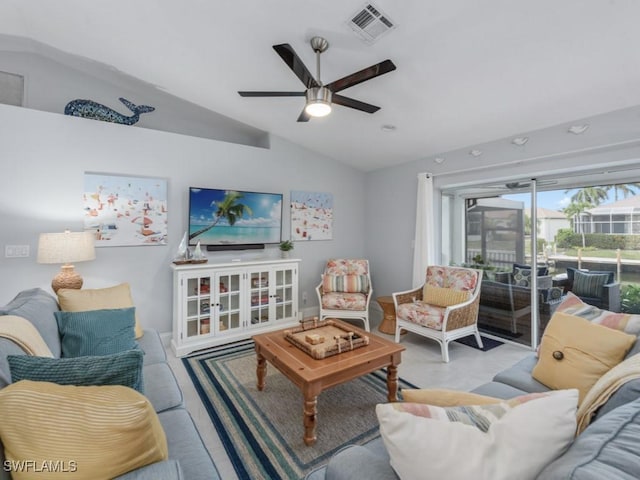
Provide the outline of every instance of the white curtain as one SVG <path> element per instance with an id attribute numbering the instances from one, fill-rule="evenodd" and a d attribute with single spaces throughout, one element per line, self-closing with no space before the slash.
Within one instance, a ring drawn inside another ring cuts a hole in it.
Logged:
<path id="1" fill-rule="evenodd" d="M 416 226 L 414 244 L 413 279 L 412 283 L 414 287 L 418 287 L 424 283 L 427 266 L 434 263 L 435 253 L 434 254 L 435 237 L 433 195 L 433 176 L 429 173 L 418 173 L 418 180 L 417 202 L 416 217 Z"/>

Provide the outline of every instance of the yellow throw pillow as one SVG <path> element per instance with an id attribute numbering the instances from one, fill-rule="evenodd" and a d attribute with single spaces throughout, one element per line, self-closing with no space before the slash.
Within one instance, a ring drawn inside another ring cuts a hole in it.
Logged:
<path id="1" fill-rule="evenodd" d="M 469 299 L 469 291 L 464 291 L 456 290 L 449 288 L 445 288 L 429 285 L 425 285 L 423 293 L 423 302 L 430 305 L 434 305 L 442 307 L 446 307 L 462 303 Z"/>
<path id="2" fill-rule="evenodd" d="M 461 391 L 442 389 L 402 389 L 402 397 L 405 402 L 417 403 L 443 407 L 471 405 L 483 405 L 499 403 L 503 401 L 502 399 Z"/>
<path id="3" fill-rule="evenodd" d="M 149 400 L 133 389 L 122 386 L 73 386 L 23 380 L 0 389 L 0 410 L 2 414 L 0 433 L 6 456 L 5 468 L 9 467 L 12 479 L 58 479 L 93 480 L 110 479 L 146 465 L 168 459 L 168 450 L 165 433 Z"/>
<path id="4" fill-rule="evenodd" d="M 532 372 L 532 377 L 552 389 L 564 389 L 577 388 L 579 392 L 579 403 L 581 403 L 586 394 L 602 375 L 621 362 L 636 340 L 636 336 L 628 334 L 590 322 L 582 318 L 557 311 L 552 317 L 544 333 L 539 350 L 539 359 Z"/>
<path id="5" fill-rule="evenodd" d="M 134 305 L 128 282 L 112 287 L 97 289 L 61 289 L 57 292 L 59 307 L 64 311 L 75 312 L 134 307 Z M 143 337 L 143 331 L 139 323 L 137 314 L 136 312 L 135 335 L 136 339 Z"/>

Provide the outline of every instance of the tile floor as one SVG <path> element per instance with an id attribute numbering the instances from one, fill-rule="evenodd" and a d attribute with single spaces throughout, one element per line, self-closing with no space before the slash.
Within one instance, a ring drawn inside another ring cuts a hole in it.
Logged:
<path id="1" fill-rule="evenodd" d="M 484 352 L 456 343 L 450 345 L 450 363 L 442 363 L 439 345 L 434 341 L 409 333 L 402 337 L 401 343 L 406 347 L 399 370 L 400 377 L 418 386 L 426 388 L 447 388 L 467 391 L 489 381 L 498 372 L 529 354 L 531 350 L 515 345 L 505 344 L 488 352 Z M 171 351 L 167 349 L 169 362 L 182 388 L 186 406 L 193 418 L 207 447 L 218 468 L 223 480 L 235 480 L 237 477 L 216 432 L 180 359 L 176 358 Z M 389 339 L 394 337 L 379 332 L 377 328 L 382 316 L 372 313 L 371 326 L 373 332 Z"/>

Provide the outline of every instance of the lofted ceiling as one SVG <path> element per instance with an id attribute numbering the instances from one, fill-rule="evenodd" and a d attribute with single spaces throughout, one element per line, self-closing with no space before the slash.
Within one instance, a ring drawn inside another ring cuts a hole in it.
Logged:
<path id="1" fill-rule="evenodd" d="M 576 142 L 572 135 L 545 135 L 546 128 L 594 116 L 615 132 L 617 121 L 631 137 L 640 138 L 640 114 L 629 115 L 629 108 L 640 105 L 640 3 L 636 0 L 540 0 L 533 2 L 506 0 L 377 0 L 373 2 L 396 26 L 372 43 L 364 42 L 347 24 L 354 14 L 367 4 L 361 1 L 265 0 L 150 0 L 94 2 L 83 0 L 4 0 L 0 4 L 0 34 L 27 38 L 67 53 L 105 64 L 187 101 L 366 171 L 437 156 L 444 157 L 448 169 L 465 168 L 465 160 L 447 159 L 445 152 L 468 149 L 499 139 L 532 134 L 526 149 L 542 145 L 551 152 L 579 148 L 562 142 Z M 241 98 L 237 90 L 305 90 L 302 84 L 271 47 L 288 42 L 315 76 L 315 57 L 308 40 L 317 35 L 325 37 L 331 46 L 322 56 L 322 81 L 327 83 L 389 58 L 396 64 L 397 70 L 345 90 L 341 94 L 382 107 L 377 113 L 369 114 L 336 105 L 329 117 L 296 123 L 304 104 L 304 98 Z M 513 143 L 493 144 L 493 158 L 511 159 Z"/>

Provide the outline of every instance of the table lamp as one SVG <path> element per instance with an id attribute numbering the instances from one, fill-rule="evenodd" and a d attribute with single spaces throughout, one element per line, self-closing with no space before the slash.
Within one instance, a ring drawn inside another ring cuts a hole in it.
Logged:
<path id="1" fill-rule="evenodd" d="M 46 233 L 40 234 L 38 246 L 37 262 L 44 264 L 62 264 L 61 271 L 53 279 L 51 285 L 54 292 L 62 288 L 80 289 L 83 283 L 83 279 L 75 270 L 71 262 L 78 262 L 91 260 L 95 259 L 95 236 L 93 232 L 72 232 L 67 230 L 63 233 Z"/>

